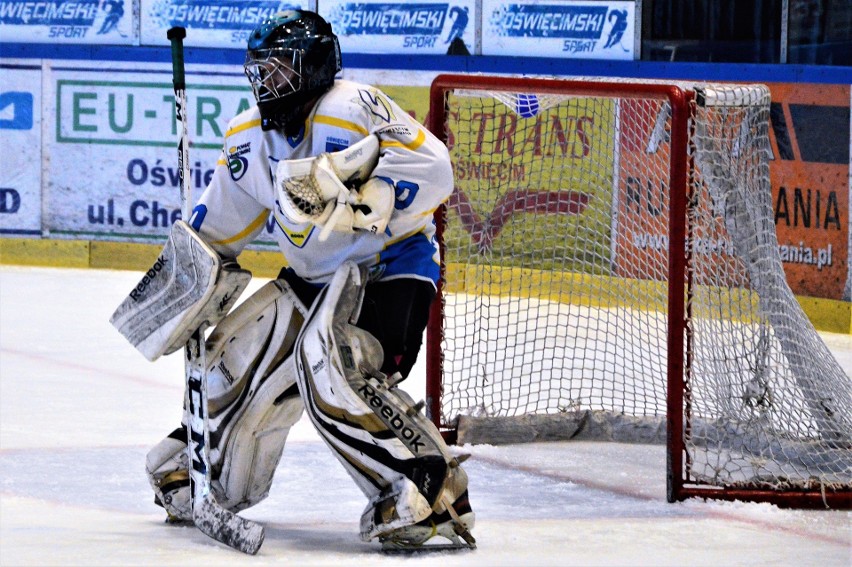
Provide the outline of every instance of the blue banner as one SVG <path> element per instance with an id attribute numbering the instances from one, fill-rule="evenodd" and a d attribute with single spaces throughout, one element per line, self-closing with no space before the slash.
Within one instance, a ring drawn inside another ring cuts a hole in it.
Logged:
<path id="1" fill-rule="evenodd" d="M 135 43 L 135 27 L 133 19 L 133 0 L 0 0 L 0 25 L 3 41 L 40 42 L 49 41 L 53 43 L 87 43 L 131 45 Z"/>
<path id="2" fill-rule="evenodd" d="M 616 0 L 610 1 L 564 0 L 560 2 L 537 0 L 508 2 L 497 0 L 483 0 L 482 55 L 526 55 L 546 57 L 572 57 L 594 59 L 632 59 L 634 54 L 635 4 L 631 1 Z"/>
<path id="3" fill-rule="evenodd" d="M 430 4 L 420 3 L 413 4 L 385 3 L 368 4 L 362 3 L 346 3 L 337 7 L 331 18 L 336 33 L 346 35 L 366 34 L 377 35 L 429 35 L 440 34 L 443 29 L 445 18 L 449 7 L 447 3 Z"/>
<path id="4" fill-rule="evenodd" d="M 280 11 L 294 9 L 306 9 L 310 7 L 308 1 L 244 0 L 141 0 L 141 41 L 143 45 L 167 45 L 166 31 L 173 26 L 180 26 L 187 29 L 187 34 L 184 44 L 190 46 L 245 49 L 249 34 L 264 21 Z"/>
<path id="5" fill-rule="evenodd" d="M 275 0 L 256 0 L 249 2 L 238 0 L 158 0 L 150 4 L 148 12 L 151 20 L 158 21 L 164 25 L 191 28 L 226 30 L 253 29 L 269 17 L 282 10 L 297 8 L 299 6 L 292 2 L 282 2 Z"/>
<path id="6" fill-rule="evenodd" d="M 608 6 L 591 4 L 562 6 L 550 5 L 510 4 L 491 21 L 497 35 L 516 37 L 589 39 L 600 39 L 606 21 Z"/>
<path id="7" fill-rule="evenodd" d="M 378 53 L 391 53 L 444 54 L 450 51 L 463 54 L 472 53 L 474 49 L 475 25 L 475 0 L 423 1 L 409 3 L 365 0 L 354 2 L 343 0 L 324 0 L 320 5 L 320 13 L 329 21 L 340 40 L 343 52 Z"/>

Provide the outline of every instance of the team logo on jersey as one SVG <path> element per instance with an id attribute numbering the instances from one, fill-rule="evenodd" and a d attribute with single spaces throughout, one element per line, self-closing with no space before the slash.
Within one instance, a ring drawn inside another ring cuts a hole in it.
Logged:
<path id="1" fill-rule="evenodd" d="M 388 100 L 375 90 L 359 89 L 359 99 L 355 101 L 371 113 L 372 122 L 375 124 L 387 123 L 396 119 Z"/>
<path id="2" fill-rule="evenodd" d="M 248 159 L 243 155 L 250 153 L 250 142 L 236 146 L 231 146 L 228 150 L 228 154 L 227 158 L 229 171 L 231 176 L 234 181 L 240 180 L 245 174 L 248 168 Z"/>
<path id="3" fill-rule="evenodd" d="M 289 228 L 278 222 L 278 224 L 287 239 L 297 248 L 303 248 L 307 241 L 314 227 L 310 226 L 309 228 L 298 231 Z"/>

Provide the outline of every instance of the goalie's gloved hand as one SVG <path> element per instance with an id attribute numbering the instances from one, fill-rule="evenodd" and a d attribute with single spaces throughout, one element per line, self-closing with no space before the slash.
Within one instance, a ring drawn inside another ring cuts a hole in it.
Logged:
<path id="1" fill-rule="evenodd" d="M 394 209 L 394 190 L 390 184 L 380 178 L 374 177 L 366 181 L 358 190 L 355 202 L 352 206 L 354 213 L 352 224 L 353 229 L 366 230 L 373 233 L 381 233 L 385 231 Z"/>
<path id="2" fill-rule="evenodd" d="M 328 201 L 322 214 L 317 218 L 312 220 L 313 224 L 323 229 L 319 239 L 325 240 L 331 230 L 342 232 L 353 232 L 361 229 L 378 235 L 385 231 L 394 209 L 394 192 L 392 186 L 380 178 L 371 178 L 357 189 L 349 189 L 347 193 L 341 192 L 339 198 Z"/>
<path id="3" fill-rule="evenodd" d="M 325 241 L 330 230 L 341 232 L 353 232 L 354 212 L 351 203 L 357 199 L 355 190 L 348 190 L 348 193 L 341 193 L 338 198 L 327 201 L 323 212 L 316 218 L 309 220 L 316 226 L 322 229 L 320 236 L 321 241 Z"/>
<path id="4" fill-rule="evenodd" d="M 291 160 L 281 160 L 276 167 L 275 181 L 282 212 L 291 220 L 298 223 L 312 223 L 322 228 L 323 241 L 331 230 L 353 231 L 349 216 L 354 220 L 354 212 L 351 205 L 357 203 L 358 193 L 350 190 L 367 180 L 377 163 L 379 155 L 379 142 L 377 136 L 370 135 L 345 150 L 324 153 L 315 157 Z M 371 223 L 362 221 L 366 226 Z"/>

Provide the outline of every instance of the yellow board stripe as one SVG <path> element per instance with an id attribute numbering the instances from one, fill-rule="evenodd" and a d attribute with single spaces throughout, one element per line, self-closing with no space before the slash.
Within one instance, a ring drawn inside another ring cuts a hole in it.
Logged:
<path id="1" fill-rule="evenodd" d="M 262 224 L 264 223 L 269 214 L 269 212 L 265 210 L 249 225 L 244 230 L 230 238 L 213 242 L 214 245 L 226 245 L 241 240 L 251 233 Z"/>
<path id="2" fill-rule="evenodd" d="M 156 244 L 102 241 L 31 239 L 1 237 L 0 242 L 0 266 L 11 265 L 134 270 L 148 270 L 162 251 L 164 237 L 158 239 Z M 519 294 L 517 288 L 503 283 L 508 280 L 497 272 L 519 268 L 503 268 L 492 265 L 472 266 L 448 263 L 449 280 L 443 290 L 450 293 L 475 293 L 485 288 L 494 293 Z M 797 300 L 817 330 L 852 335 L 852 302 L 840 300 L 797 296 Z M 276 277 L 282 265 L 288 265 L 280 251 L 244 250 L 240 256 L 240 265 L 254 273 L 255 277 Z M 605 286 L 592 284 L 593 280 L 616 279 L 598 276 L 553 273 L 550 287 L 561 278 L 575 278 L 583 282 L 574 298 L 563 298 L 574 304 L 579 302 L 589 305 L 614 304 L 611 299 L 594 301 L 590 295 L 606 295 Z M 518 275 L 528 280 L 543 279 L 539 271 L 526 271 Z M 492 272 L 491 282 L 479 282 L 483 271 Z M 634 287 L 637 283 L 622 280 L 616 285 Z M 530 292 L 519 291 L 529 298 Z M 547 294 L 555 299 L 559 294 Z M 643 282 L 647 286 L 655 286 L 649 282 Z"/>

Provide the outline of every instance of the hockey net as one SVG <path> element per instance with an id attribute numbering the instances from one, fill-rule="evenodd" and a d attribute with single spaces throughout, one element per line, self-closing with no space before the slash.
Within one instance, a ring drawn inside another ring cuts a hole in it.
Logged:
<path id="1" fill-rule="evenodd" d="M 852 490 L 852 381 L 822 342 L 787 285 L 778 250 L 771 203 L 768 88 L 758 85 L 689 85 L 653 82 L 530 79 L 445 74 L 433 82 L 429 128 L 447 142 L 455 170 L 455 192 L 437 216 L 444 277 L 428 330 L 427 393 L 430 416 L 449 438 L 460 443 L 498 443 L 577 438 L 667 443 L 669 501 L 692 496 L 771 501 L 790 505 L 848 507 Z"/>

